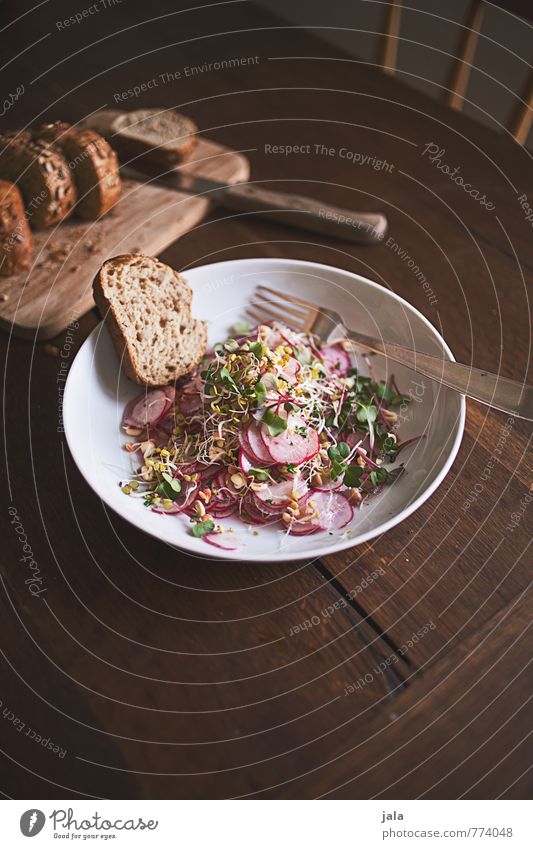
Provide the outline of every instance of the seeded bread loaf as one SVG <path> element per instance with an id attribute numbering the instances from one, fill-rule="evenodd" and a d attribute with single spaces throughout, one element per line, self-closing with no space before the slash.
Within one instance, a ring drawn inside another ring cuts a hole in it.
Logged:
<path id="1" fill-rule="evenodd" d="M 17 187 L 11 182 L 0 180 L 0 275 L 9 275 L 27 268 L 31 261 L 33 246 L 33 238 L 25 215 L 22 197 Z"/>
<path id="2" fill-rule="evenodd" d="M 75 209 L 75 215 L 85 220 L 94 220 L 105 214 L 118 200 L 121 194 L 121 183 L 119 175 L 119 165 L 116 153 L 102 136 L 90 129 L 76 130 L 63 121 L 41 126 L 36 132 L 36 136 L 60 150 L 67 160 L 76 184 L 78 199 Z"/>
<path id="3" fill-rule="evenodd" d="M 26 215 L 32 226 L 38 229 L 53 226 L 69 216 L 76 199 L 76 192 L 68 164 L 62 154 L 50 147 L 43 141 L 33 139 L 28 133 L 5 132 L 0 134 L 0 178 L 16 183 L 23 196 L 26 207 Z"/>
<path id="4" fill-rule="evenodd" d="M 185 159 L 193 150 L 197 142 L 198 127 L 191 119 L 171 109 L 156 108 L 137 110 L 120 114 L 111 122 L 109 139 L 119 152 L 123 161 L 144 154 L 149 154 L 150 160 L 169 168 Z"/>
<path id="5" fill-rule="evenodd" d="M 33 134 L 33 136 L 49 144 L 61 143 L 66 135 L 75 131 L 69 123 L 60 121 L 57 121 L 41 125 Z"/>
<path id="6" fill-rule="evenodd" d="M 192 318 L 190 310 L 192 291 L 181 275 L 155 258 L 138 255 L 122 255 L 106 261 L 94 279 L 93 288 L 96 303 L 109 329 L 124 372 L 134 382 L 149 386 L 165 386 L 193 370 L 201 360 L 207 347 L 207 330 L 205 322 Z"/>

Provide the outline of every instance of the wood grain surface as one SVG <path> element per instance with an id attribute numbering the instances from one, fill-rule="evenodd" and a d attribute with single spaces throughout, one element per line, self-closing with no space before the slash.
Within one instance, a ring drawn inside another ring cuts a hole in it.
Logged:
<path id="1" fill-rule="evenodd" d="M 149 538 L 108 511 L 80 477 L 59 429 L 64 371 L 99 318 L 91 311 L 55 338 L 52 348 L 2 334 L 5 436 L 0 616 L 2 680 L 2 792 L 16 798 L 110 797 L 115 798 L 371 798 L 523 798 L 530 793 L 530 670 L 532 469 L 529 425 L 470 403 L 462 448 L 447 479 L 416 514 L 388 533 L 357 548 L 319 561 L 255 566 L 194 558 Z M 66 0 L 31 12 L 32 40 L 51 34 L 26 52 L 29 32 L 17 22 L 2 37 L 5 57 L 15 57 L 3 72 L 7 92 L 24 82 L 25 93 L 2 119 L 3 126 L 60 118 L 76 121 L 103 107 L 175 106 L 191 116 L 212 142 L 248 152 L 252 184 L 303 194 L 344 207 L 386 214 L 389 237 L 376 248 L 311 235 L 256 216 L 214 210 L 162 253 L 162 258 L 182 271 L 205 262 L 252 256 L 292 257 L 329 263 L 367 276 L 406 298 L 441 331 L 457 358 L 519 380 L 531 377 L 530 287 L 533 274 L 533 240 L 521 197 L 533 204 L 533 174 L 528 153 L 509 138 L 418 94 L 401 81 L 320 41 L 320 26 L 336 25 L 325 5 L 314 30 L 290 27 L 247 2 L 217 4 L 208 10 L 162 2 L 117 4 L 77 26 L 59 31 L 55 22 L 72 13 Z M 44 592 L 31 595 L 28 545 Z M 29 5 L 12 0 L 3 6 L 14 19 Z M 43 747 L 36 735 L 59 746 L 58 753 Z M 127 91 L 146 84 L 137 97 Z"/>

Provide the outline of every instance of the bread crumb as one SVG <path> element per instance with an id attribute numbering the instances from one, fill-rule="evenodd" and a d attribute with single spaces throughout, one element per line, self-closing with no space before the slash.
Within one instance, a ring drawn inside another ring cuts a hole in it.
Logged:
<path id="1" fill-rule="evenodd" d="M 68 250 L 64 247 L 54 247 L 48 252 L 48 256 L 47 258 L 53 262 L 64 262 L 68 255 Z"/>
<path id="2" fill-rule="evenodd" d="M 54 345 L 49 344 L 45 344 L 43 347 L 44 351 L 47 355 L 55 357 L 59 356 L 60 351 L 58 347 Z"/>

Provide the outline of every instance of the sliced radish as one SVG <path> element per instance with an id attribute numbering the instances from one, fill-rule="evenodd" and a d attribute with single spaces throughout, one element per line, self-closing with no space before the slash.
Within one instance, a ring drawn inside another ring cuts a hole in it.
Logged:
<path id="1" fill-rule="evenodd" d="M 248 441 L 247 436 L 247 430 L 248 429 L 244 428 L 238 432 L 237 437 L 240 449 L 249 456 L 251 457 L 252 455 L 251 447 Z M 254 460 L 257 458 L 253 458 Z"/>
<path id="2" fill-rule="evenodd" d="M 254 466 L 253 461 L 243 449 L 242 446 L 239 451 L 239 466 L 242 472 L 247 476 L 249 472 Z"/>
<path id="3" fill-rule="evenodd" d="M 182 513 L 185 508 L 181 507 L 174 501 L 173 506 L 169 508 L 159 507 L 152 507 L 152 512 L 159 514 L 169 515 Z"/>
<path id="4" fill-rule="evenodd" d="M 201 464 L 197 461 L 196 461 L 186 464 L 180 466 L 177 474 L 182 475 L 184 474 L 191 475 L 201 470 Z"/>
<path id="5" fill-rule="evenodd" d="M 326 346 L 320 350 L 320 354 L 324 362 L 329 373 L 339 376 L 346 376 L 351 366 L 351 361 L 348 353 L 339 345 Z"/>
<path id="6" fill-rule="evenodd" d="M 166 413 L 164 418 L 157 422 L 157 428 L 163 432 L 165 438 L 167 441 L 169 436 L 176 424 L 175 415 Z"/>
<path id="7" fill-rule="evenodd" d="M 240 448 L 251 460 L 256 467 L 259 467 L 272 464 L 272 460 L 270 458 L 267 464 L 251 451 L 253 450 L 248 439 L 248 429 L 247 427 L 238 433 L 238 440 Z"/>
<path id="8" fill-rule="evenodd" d="M 323 482 L 320 486 L 315 486 L 314 489 L 319 492 L 327 492 L 339 490 L 344 486 L 341 477 L 336 480 L 332 479 L 328 481 Z"/>
<path id="9" fill-rule="evenodd" d="M 334 492 L 323 493 L 313 489 L 309 495 L 308 504 L 319 512 L 316 521 L 321 529 L 329 531 L 338 530 L 346 526 L 353 519 L 353 508 L 347 499 L 342 493 Z"/>
<path id="10" fill-rule="evenodd" d="M 254 493 L 254 499 L 256 507 L 262 514 L 270 518 L 280 518 L 283 513 L 286 509 L 287 505 L 286 503 L 275 504 L 271 504 L 266 501 L 261 501 L 258 497 L 258 493 Z"/>
<path id="11" fill-rule="evenodd" d="M 283 367 L 280 372 L 280 376 L 288 381 L 288 382 L 293 383 L 296 376 L 301 370 L 301 365 L 299 361 L 294 357 L 290 357 L 287 363 Z"/>
<path id="12" fill-rule="evenodd" d="M 166 399 L 171 404 L 175 403 L 176 397 L 176 388 L 173 386 L 167 386 L 162 390 L 165 394 Z"/>
<path id="13" fill-rule="evenodd" d="M 297 494 L 298 498 L 302 498 L 308 491 L 307 483 L 296 477 L 276 484 L 270 484 L 265 488 L 255 493 L 258 499 L 269 508 L 284 507 L 288 506 L 293 499 L 292 497 L 293 493 Z"/>
<path id="14" fill-rule="evenodd" d="M 167 395 L 165 390 L 156 389 L 142 394 L 131 401 L 127 406 L 124 413 L 123 422 L 124 425 L 135 427 L 152 427 L 166 415 L 173 402 Z"/>
<path id="15" fill-rule="evenodd" d="M 277 436 L 272 436 L 263 428 L 261 433 L 265 446 L 273 461 L 277 463 L 299 465 L 315 456 L 319 450 L 319 440 L 318 433 L 300 418 L 290 415 L 287 422 L 287 429 Z M 298 432 L 295 428 L 302 428 L 302 433 Z"/>
<path id="16" fill-rule="evenodd" d="M 216 503 L 210 503 L 208 507 L 210 515 L 216 518 L 227 518 L 234 514 L 236 510 L 237 502 L 230 503 L 217 505 Z"/>
<path id="17" fill-rule="evenodd" d="M 265 430 L 264 426 L 252 420 L 249 424 L 246 430 L 246 436 L 253 456 L 257 457 L 262 465 L 271 465 L 276 462 L 270 453 L 263 438 L 263 434 Z"/>
<path id="18" fill-rule="evenodd" d="M 290 535 L 307 535 L 312 534 L 322 529 L 318 524 L 311 522 L 300 523 L 295 521 L 291 524 L 290 529 Z"/>
<path id="19" fill-rule="evenodd" d="M 205 466 L 200 464 L 193 464 L 197 467 L 192 471 L 186 471 L 185 468 L 179 470 L 189 474 L 198 473 L 200 477 L 199 479 L 202 483 L 202 484 L 211 482 L 224 468 L 221 464 L 215 464 L 217 463 Z"/>
<path id="20" fill-rule="evenodd" d="M 237 550 L 238 546 L 234 544 L 227 539 L 223 533 L 219 534 L 212 532 L 203 535 L 203 540 L 207 543 L 213 546 L 222 550 Z"/>
<path id="21" fill-rule="evenodd" d="M 261 333 L 261 339 L 266 346 L 273 350 L 277 347 L 281 345 L 285 345 L 286 341 L 282 335 L 276 330 L 266 325 L 265 324 L 266 330 Z"/>
<path id="22" fill-rule="evenodd" d="M 178 400 L 178 406 L 180 411 L 185 415 L 191 414 L 200 410 L 203 406 L 202 396 L 200 394 L 196 393 L 187 394 L 183 393 Z"/>
<path id="23" fill-rule="evenodd" d="M 192 395 L 201 394 L 203 391 L 203 382 L 199 375 L 196 376 L 183 385 L 180 389 L 180 394 L 188 395 Z"/>
<path id="24" fill-rule="evenodd" d="M 268 515 L 259 510 L 252 500 L 241 501 L 241 517 L 243 521 L 247 521 L 252 524 L 259 524 L 263 525 L 273 521 L 277 521 L 278 517 Z"/>

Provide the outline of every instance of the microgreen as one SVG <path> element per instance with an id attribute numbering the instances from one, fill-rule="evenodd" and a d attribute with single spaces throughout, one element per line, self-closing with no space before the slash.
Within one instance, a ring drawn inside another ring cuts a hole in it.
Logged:
<path id="1" fill-rule="evenodd" d="M 209 519 L 207 520 L 201 521 L 194 524 L 192 528 L 192 533 L 194 537 L 201 538 L 208 533 L 214 530 L 214 524 L 213 520 Z"/>
<path id="2" fill-rule="evenodd" d="M 376 487 L 386 483 L 388 478 L 388 471 L 384 468 L 380 468 L 371 471 L 370 476 L 371 483 Z"/>
<path id="3" fill-rule="evenodd" d="M 363 472 L 363 468 L 357 464 L 352 464 L 347 467 L 344 475 L 343 482 L 346 486 L 353 488 L 358 488 L 361 484 L 361 476 Z"/>
<path id="4" fill-rule="evenodd" d="M 278 380 L 276 376 L 272 373 L 266 372 L 262 377 L 262 382 L 267 390 L 274 391 L 278 391 Z"/>
<path id="5" fill-rule="evenodd" d="M 382 381 L 373 385 L 373 393 L 378 399 L 391 406 L 397 406 L 407 401 L 408 402 L 411 400 L 409 396 L 396 393 L 383 381 Z"/>
<path id="6" fill-rule="evenodd" d="M 299 364 L 306 366 L 311 365 L 312 361 L 312 357 L 311 350 L 305 347 L 298 350 L 295 354 L 296 359 L 301 363 Z"/>
<path id="7" fill-rule="evenodd" d="M 233 390 L 233 391 L 238 392 L 239 390 L 232 376 L 227 367 L 224 367 L 220 370 L 219 375 L 222 383 Z"/>
<path id="8" fill-rule="evenodd" d="M 249 344 L 249 349 L 251 353 L 253 353 L 255 357 L 260 361 L 264 355 L 265 350 L 265 346 L 259 341 Z"/>
<path id="9" fill-rule="evenodd" d="M 181 491 L 181 485 L 180 481 L 176 478 L 172 477 L 169 473 L 163 471 L 162 476 L 165 482 L 168 483 L 172 490 L 178 493 Z"/>
<path id="10" fill-rule="evenodd" d="M 267 394 L 266 388 L 263 382 L 259 381 L 254 387 L 254 391 L 256 398 L 256 403 L 258 407 L 263 406 L 266 400 Z"/>
<path id="11" fill-rule="evenodd" d="M 236 335 L 241 336 L 245 336 L 249 334 L 252 329 L 251 325 L 247 321 L 243 320 L 239 320 L 233 325 L 231 329 Z"/>
<path id="12" fill-rule="evenodd" d="M 264 470 L 255 468 L 249 468 L 248 475 L 252 476 L 256 480 L 262 482 L 269 480 L 269 476 Z"/>
<path id="13" fill-rule="evenodd" d="M 156 488 L 156 494 L 173 501 L 177 500 L 178 496 L 181 491 L 181 483 L 177 478 L 173 478 L 169 473 L 163 472 L 162 477 L 163 479 Z"/>
<path id="14" fill-rule="evenodd" d="M 370 425 L 376 420 L 377 414 L 377 409 L 374 405 L 370 404 L 366 404 L 362 402 L 359 402 L 359 408 L 356 415 L 358 422 L 365 424 Z"/>
<path id="15" fill-rule="evenodd" d="M 262 422 L 267 425 L 269 431 L 272 436 L 276 436 L 278 435 L 287 429 L 287 421 L 283 418 L 275 413 L 271 408 L 267 408 L 264 412 L 262 418 Z"/>
<path id="16" fill-rule="evenodd" d="M 223 346 L 226 351 L 230 353 L 234 353 L 239 350 L 239 343 L 234 339 L 228 339 L 224 344 L 224 346 Z"/>
<path id="17" fill-rule="evenodd" d="M 328 449 L 328 456 L 331 462 L 331 474 L 333 479 L 335 480 L 345 472 L 347 468 L 347 464 L 343 461 L 349 456 L 350 448 L 345 442 L 341 442 L 334 446 L 330 446 Z"/>

